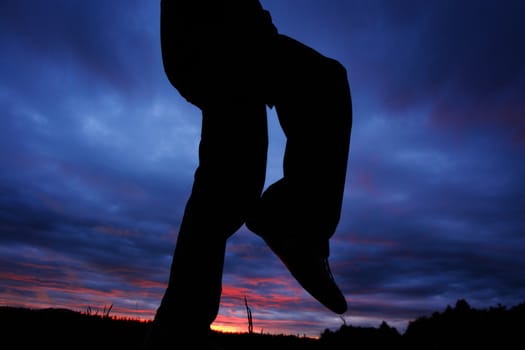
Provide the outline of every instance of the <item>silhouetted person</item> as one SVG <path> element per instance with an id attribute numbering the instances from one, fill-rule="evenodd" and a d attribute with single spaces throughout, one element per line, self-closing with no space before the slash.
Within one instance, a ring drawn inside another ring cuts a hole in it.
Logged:
<path id="1" fill-rule="evenodd" d="M 205 339 L 219 309 L 224 258 L 227 239 L 244 224 L 263 239 L 279 257 L 302 286 L 315 298 L 335 313 L 342 314 L 347 310 L 346 300 L 334 281 L 328 263 L 330 237 L 334 234 L 340 217 L 349 149 L 352 118 L 351 97 L 345 68 L 339 63 L 288 37 L 278 33 L 269 14 L 257 0 L 161 0 L 161 44 L 164 69 L 170 82 L 184 98 L 202 110 L 202 125 L 198 165 L 190 198 L 187 203 L 178 235 L 167 288 L 157 311 L 146 346 L 150 349 L 160 349 L 175 341 Z M 265 180 L 268 139 L 266 106 L 275 107 L 282 128 L 287 139 L 283 165 L 283 177 L 262 193 Z"/>

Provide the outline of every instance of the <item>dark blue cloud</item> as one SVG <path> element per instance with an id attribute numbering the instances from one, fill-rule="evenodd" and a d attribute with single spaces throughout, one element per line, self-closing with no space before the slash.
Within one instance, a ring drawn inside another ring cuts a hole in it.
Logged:
<path id="1" fill-rule="evenodd" d="M 462 2 L 448 1 L 418 3 L 414 1 L 403 1 L 389 4 L 383 3 L 364 26 L 370 31 L 375 32 L 374 41 L 364 39 L 361 46 L 355 49 L 368 53 L 363 56 L 356 50 L 353 66 L 359 80 L 364 79 L 367 88 L 379 89 L 386 107 L 404 113 L 416 107 L 430 107 L 432 120 L 436 126 L 443 126 L 447 129 L 460 128 L 462 132 L 479 132 L 480 127 L 488 132 L 502 131 L 507 138 L 521 139 L 524 127 L 520 116 L 524 108 L 522 94 L 525 78 L 522 63 L 525 51 L 519 41 L 524 29 L 519 13 L 523 12 L 523 2 L 510 1 L 503 4 L 496 1 L 466 1 Z"/>

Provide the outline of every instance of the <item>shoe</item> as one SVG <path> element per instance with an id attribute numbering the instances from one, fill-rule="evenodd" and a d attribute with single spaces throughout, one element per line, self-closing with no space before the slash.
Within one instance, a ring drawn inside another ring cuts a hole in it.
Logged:
<path id="1" fill-rule="evenodd" d="M 302 239 L 294 237 L 276 237 L 268 238 L 262 237 L 273 252 L 277 255 L 300 285 L 310 294 L 323 305 L 335 313 L 342 314 L 346 312 L 348 308 L 346 299 L 334 280 L 328 261 L 328 241 L 324 242 L 326 244 L 326 248 L 321 244 L 307 243 Z"/>

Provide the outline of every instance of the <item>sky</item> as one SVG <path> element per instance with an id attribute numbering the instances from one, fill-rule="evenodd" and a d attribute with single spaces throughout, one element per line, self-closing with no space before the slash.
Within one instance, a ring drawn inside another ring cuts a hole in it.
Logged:
<path id="1" fill-rule="evenodd" d="M 280 32 L 293 37 L 346 66 L 352 92 L 354 121 L 341 221 L 331 242 L 330 265 L 350 307 L 342 318 L 322 306 L 300 287 L 262 240 L 243 227 L 228 241 L 220 313 L 212 327 L 226 331 L 248 331 L 244 295 L 252 311 L 254 332 L 319 336 L 326 328 L 336 330 L 343 324 L 376 327 L 383 321 L 403 332 L 411 319 L 441 311 L 461 298 L 477 309 L 500 305 L 511 307 L 525 301 L 525 95 L 524 1 L 516 0 L 395 0 L 261 0 Z M 54 0 L 0 0 L 0 16 L 0 305 L 40 308 L 48 307 L 101 310 L 112 305 L 111 315 L 151 320 L 166 285 L 175 241 L 196 168 L 201 117 L 200 110 L 186 102 L 168 82 L 161 63 L 159 32 L 159 1 L 134 0 L 90 1 Z M 267 186 L 280 178 L 285 140 L 273 110 L 268 110 L 270 140 Z"/>

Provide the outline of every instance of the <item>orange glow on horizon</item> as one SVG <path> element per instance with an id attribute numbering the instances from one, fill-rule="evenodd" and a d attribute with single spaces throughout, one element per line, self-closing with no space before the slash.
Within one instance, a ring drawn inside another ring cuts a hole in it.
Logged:
<path id="1" fill-rule="evenodd" d="M 238 326 L 230 325 L 218 324 L 212 324 L 211 327 L 212 330 L 225 333 L 240 333 L 245 332 L 245 329 L 244 324 L 242 329 Z"/>
<path id="2" fill-rule="evenodd" d="M 60 274 L 65 278 L 61 279 L 45 278 L 46 274 L 40 276 L 40 272 L 56 269 L 56 266 L 44 263 L 19 263 L 35 272 L 21 274 L 5 271 L 0 272 L 0 277 L 5 283 L 5 288 L 0 295 L 0 306 L 24 307 L 32 309 L 53 308 L 64 308 L 79 312 L 86 312 L 101 315 L 112 306 L 109 316 L 113 318 L 121 318 L 145 322 L 149 322 L 153 320 L 157 306 L 162 297 L 162 283 L 143 279 L 133 279 L 128 282 L 138 289 L 133 292 L 125 288 L 97 289 L 95 285 L 84 285 L 77 274 Z M 291 278 L 253 278 L 236 282 L 244 286 L 239 288 L 234 284 L 224 283 L 221 304 L 221 312 L 211 327 L 214 331 L 243 334 L 248 332 L 248 324 L 244 302 L 244 298 L 247 294 L 250 308 L 254 310 L 253 331 L 257 333 L 271 334 L 304 335 L 315 338 L 318 334 L 317 330 L 309 330 L 310 326 L 308 322 L 283 319 L 278 315 L 282 312 L 294 312 L 299 309 L 306 310 L 301 298 L 305 292 L 300 289 Z M 266 294 L 259 293 L 257 287 L 264 288 Z"/>

